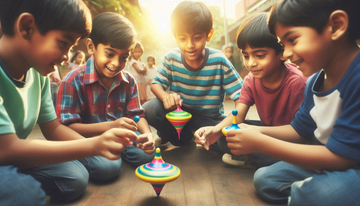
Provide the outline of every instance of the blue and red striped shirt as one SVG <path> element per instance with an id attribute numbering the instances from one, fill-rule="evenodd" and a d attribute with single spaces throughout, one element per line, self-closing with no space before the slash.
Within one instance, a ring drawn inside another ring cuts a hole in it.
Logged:
<path id="1" fill-rule="evenodd" d="M 122 71 L 114 77 L 114 81 L 111 88 L 106 88 L 100 81 L 94 65 L 93 57 L 91 57 L 86 64 L 71 72 L 64 78 L 60 86 L 57 98 L 56 113 L 59 120 L 62 124 L 68 125 L 74 123 L 96 123 L 115 120 L 125 116 L 132 119 L 136 114 L 144 118 L 144 109 L 141 107 L 138 95 L 138 90 L 136 82 L 132 76 L 127 71 Z"/>

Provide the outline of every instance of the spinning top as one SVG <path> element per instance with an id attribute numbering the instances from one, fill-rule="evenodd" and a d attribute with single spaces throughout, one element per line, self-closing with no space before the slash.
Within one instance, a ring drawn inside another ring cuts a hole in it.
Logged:
<path id="1" fill-rule="evenodd" d="M 144 164 L 138 167 L 135 171 L 135 175 L 140 179 L 146 182 L 147 182 L 151 183 L 157 195 L 158 196 L 159 196 L 165 184 L 166 183 L 174 180 L 178 178 L 180 174 L 180 169 L 177 167 L 171 164 L 165 163 L 162 159 L 160 151 L 160 148 L 156 148 L 156 153 L 154 158 L 150 163 Z"/>
<path id="2" fill-rule="evenodd" d="M 137 114 L 135 117 L 134 115 L 134 120 L 136 123 L 139 122 L 140 118 Z M 135 142 L 133 142 L 133 144 L 135 147 L 137 143 Z"/>
<path id="3" fill-rule="evenodd" d="M 236 117 L 236 116 L 238 113 L 238 111 L 236 110 L 232 110 L 233 118 L 232 125 L 227 127 L 225 127 L 222 129 L 222 133 L 226 136 L 227 136 L 227 132 L 231 130 L 241 129 L 240 128 L 237 124 Z"/>
<path id="4" fill-rule="evenodd" d="M 192 115 L 189 113 L 185 111 L 184 111 L 178 106 L 176 110 L 168 113 L 167 115 L 166 113 L 166 117 L 170 123 L 174 126 L 178 134 L 178 139 L 180 139 L 180 134 L 182 129 L 189 120 L 191 119 Z"/>

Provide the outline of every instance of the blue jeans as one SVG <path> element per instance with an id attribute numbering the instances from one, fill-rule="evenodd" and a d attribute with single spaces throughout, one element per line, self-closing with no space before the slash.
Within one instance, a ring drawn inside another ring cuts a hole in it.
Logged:
<path id="1" fill-rule="evenodd" d="M 180 139 L 178 139 L 178 135 L 176 130 L 172 124 L 166 119 L 166 114 L 173 110 L 166 110 L 164 107 L 162 102 L 157 98 L 156 98 L 144 103 L 143 107 L 145 110 L 145 117 L 149 124 L 155 128 L 159 137 L 164 138 L 170 141 L 170 143 L 176 146 L 182 146 L 186 144 L 192 140 L 194 132 L 201 127 L 208 126 L 215 126 L 223 120 L 223 117 L 217 118 L 212 118 L 204 114 L 199 111 L 191 109 L 184 107 L 182 107 L 183 110 L 189 112 L 192 116 L 192 117 L 183 128 L 180 134 Z"/>
<path id="2" fill-rule="evenodd" d="M 152 155 L 148 155 L 140 149 L 133 146 L 127 146 L 122 154 L 120 159 L 116 160 L 109 160 L 103 157 L 98 156 L 86 158 L 79 160 L 44 166 L 26 169 L 22 170 L 23 173 L 29 174 L 42 184 L 42 188 L 48 196 L 50 194 L 52 200 L 57 201 L 72 201 L 83 194 L 88 184 L 89 179 L 98 182 L 105 182 L 114 179 L 120 174 L 122 159 L 133 165 L 138 166 L 152 161 L 155 155 L 155 151 Z"/>
<path id="3" fill-rule="evenodd" d="M 360 189 L 360 171 L 359 167 L 346 170 L 347 171 L 336 171 L 332 172 L 328 171 L 320 171 L 309 170 L 281 161 L 270 166 L 261 168 L 256 171 L 254 175 L 254 186 L 264 200 L 273 203 L 283 203 L 288 202 L 288 205 L 326 206 L 333 205 L 359 205 L 360 201 L 360 197 L 359 193 Z"/>
<path id="4" fill-rule="evenodd" d="M 19 172 L 17 167 L 12 166 L 0 166 L 0 205 L 8 205 L 19 206 L 26 205 L 33 206 L 31 205 L 37 206 L 46 204 L 45 193 L 41 188 L 41 184 L 32 177 L 32 176 Z"/>

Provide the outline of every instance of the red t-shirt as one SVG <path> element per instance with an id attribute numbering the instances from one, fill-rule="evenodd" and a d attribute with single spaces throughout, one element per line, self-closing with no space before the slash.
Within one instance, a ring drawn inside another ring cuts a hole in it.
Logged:
<path id="1" fill-rule="evenodd" d="M 260 79 L 255 79 L 251 72 L 245 77 L 240 96 L 239 103 L 243 103 L 249 106 L 255 104 L 262 124 L 269 126 L 276 126 L 289 124 L 294 118 L 304 98 L 304 91 L 307 79 L 295 66 L 295 64 L 285 63 L 286 69 L 285 77 L 277 89 L 269 89 L 264 87 Z"/>

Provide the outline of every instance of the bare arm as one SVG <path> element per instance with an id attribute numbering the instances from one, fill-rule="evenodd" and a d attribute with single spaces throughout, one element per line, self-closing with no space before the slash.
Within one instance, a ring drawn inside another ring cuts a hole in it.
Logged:
<path id="1" fill-rule="evenodd" d="M 300 139 L 294 138 L 298 136 L 296 132 L 289 124 L 281 127 L 282 131 L 278 126 L 277 131 L 270 131 L 278 138 L 274 138 L 258 131 L 252 127 L 244 128 L 234 131 L 229 131 L 227 139 L 228 143 L 228 146 L 233 154 L 237 155 L 242 154 L 246 154 L 254 152 L 259 152 L 307 169 L 318 170 L 344 170 L 356 164 L 356 162 L 335 154 L 322 145 L 311 145 L 295 143 L 294 142 L 304 142 Z M 288 141 L 289 140 L 293 142 L 285 141 L 285 135 L 289 135 Z"/>
<path id="2" fill-rule="evenodd" d="M 160 84 L 152 84 L 151 86 L 151 90 L 157 98 L 163 102 L 165 109 L 169 110 L 173 110 L 176 109 L 177 106 L 181 106 L 182 104 L 182 100 L 179 99 L 178 94 L 174 93 L 170 94 L 166 92 Z"/>
<path id="3" fill-rule="evenodd" d="M 10 134 L 0 135 L 1 142 L 0 147 L 0 165 L 7 165 L 11 164 L 21 168 L 41 166 L 43 165 L 52 164 L 94 156 L 102 156 L 112 160 L 120 158 L 121 151 L 123 151 L 127 145 L 132 145 L 132 141 L 137 141 L 137 136 L 132 132 L 128 130 L 118 129 L 113 129 L 99 136 L 91 138 L 85 138 L 69 141 L 58 141 L 36 140 L 27 140 L 20 139 L 14 134 Z M 66 132 L 62 133 L 61 129 L 57 127 L 57 131 L 65 135 Z"/>
<path id="4" fill-rule="evenodd" d="M 140 67 L 136 64 L 138 63 L 133 63 L 132 65 L 135 69 L 137 73 L 142 74 L 146 74 L 147 69 L 145 68 L 147 67 L 143 67 L 143 69 L 139 68 Z"/>

